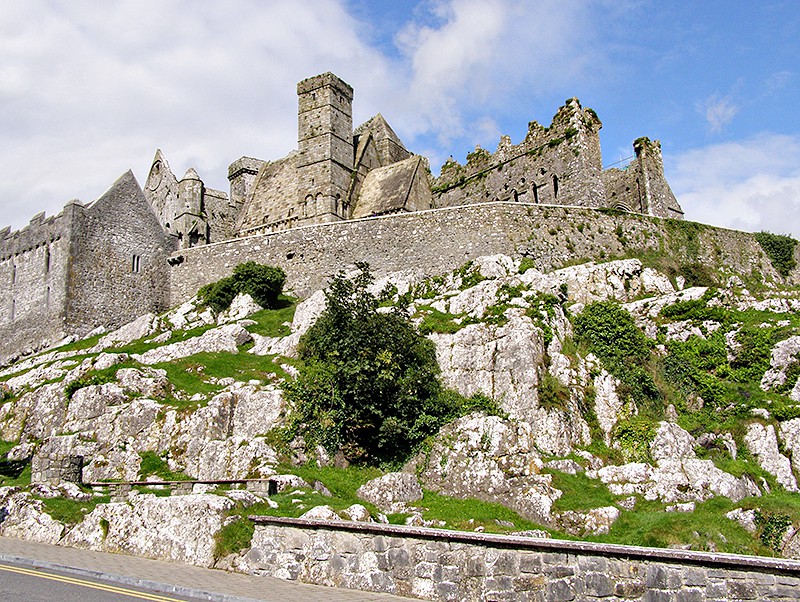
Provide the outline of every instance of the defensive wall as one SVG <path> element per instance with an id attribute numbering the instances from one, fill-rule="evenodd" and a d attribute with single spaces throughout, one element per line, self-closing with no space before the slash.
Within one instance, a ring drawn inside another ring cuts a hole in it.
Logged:
<path id="1" fill-rule="evenodd" d="M 752 234 L 677 220 L 669 220 L 609 210 L 506 202 L 493 202 L 301 227 L 281 232 L 263 234 L 175 252 L 170 257 L 170 305 L 188 300 L 203 285 L 229 275 L 238 263 L 254 261 L 282 267 L 287 273 L 287 289 L 301 298 L 324 286 L 337 271 L 351 269 L 356 261 L 368 262 L 377 276 L 396 271 L 411 270 L 424 275 L 438 275 L 457 268 L 480 256 L 501 253 L 514 257 L 529 257 L 538 269 L 546 271 L 574 263 L 632 255 L 658 254 L 671 256 L 676 265 L 699 263 L 714 267 L 727 266 L 735 273 L 779 277 Z"/>
<path id="2" fill-rule="evenodd" d="M 253 516 L 256 528 L 245 560 L 249 569 L 259 574 L 317 584 L 389 593 L 439 601 L 482 600 L 486 601 L 553 602 L 571 601 L 726 602 L 752 600 L 797 601 L 800 590 L 800 562 L 791 560 L 582 542 L 362 523 Z"/>
<path id="3" fill-rule="evenodd" d="M 97 326 L 117 327 L 149 311 L 160 312 L 167 308 L 167 292 L 168 267 L 166 260 L 169 244 L 132 173 L 128 171 L 105 194 L 89 205 L 70 201 L 59 215 L 46 218 L 41 214 L 33 218 L 28 226 L 14 233 L 7 229 L 0 232 L 0 289 L 4 292 L 0 304 L 0 359 L 58 341 L 68 334 L 84 335 Z"/>

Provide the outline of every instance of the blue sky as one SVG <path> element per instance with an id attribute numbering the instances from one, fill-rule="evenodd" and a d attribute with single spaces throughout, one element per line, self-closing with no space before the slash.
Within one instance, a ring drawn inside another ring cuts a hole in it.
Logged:
<path id="1" fill-rule="evenodd" d="M 450 154 L 460 160 L 478 144 L 493 151 L 503 133 L 519 143 L 532 119 L 547 125 L 564 99 L 575 96 L 601 116 L 604 164 L 630 156 L 632 140 L 642 135 L 661 140 L 667 176 L 689 219 L 751 231 L 763 229 L 800 236 L 800 2 L 794 0 L 677 2 L 666 0 L 274 0 L 141 0 L 52 2 L 0 0 L 0 226 L 23 227 L 36 212 L 56 213 L 72 197 L 91 202 L 129 167 L 143 183 L 156 149 L 161 147 L 177 175 L 194 166 L 209 186 L 227 190 L 227 164 L 243 155 L 275 160 L 296 147 L 296 82 L 323 71 L 333 71 L 355 88 L 354 111 L 357 124 L 381 111 L 411 151 L 428 156 L 435 170 Z"/>

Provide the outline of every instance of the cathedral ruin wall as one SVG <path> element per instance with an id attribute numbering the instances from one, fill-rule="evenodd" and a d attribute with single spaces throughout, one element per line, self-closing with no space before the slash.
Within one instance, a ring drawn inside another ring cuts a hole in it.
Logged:
<path id="1" fill-rule="evenodd" d="M 72 233 L 75 238 L 68 292 L 66 319 L 70 333 L 83 334 L 98 326 L 117 327 L 147 312 L 159 312 L 167 309 L 167 296 L 164 285 L 168 277 L 167 252 L 169 243 L 132 173 L 128 173 L 121 178 L 101 197 L 85 209 Z"/>
<path id="2" fill-rule="evenodd" d="M 21 350 L 35 347 L 44 340 L 53 342 L 63 337 L 65 332 L 64 321 L 71 241 L 71 235 L 76 213 L 82 210 L 81 205 L 71 201 L 59 215 L 47 217 L 42 214 L 35 216 L 25 228 L 14 232 L 6 229 L 0 233 L 0 280 L 4 294 L 0 302 L 0 339 L 3 349 Z"/>
<path id="3" fill-rule="evenodd" d="M 692 223 L 588 208 L 539 205 L 509 202 L 494 202 L 316 225 L 254 236 L 175 252 L 170 258 L 170 305 L 188 300 L 203 285 L 229 275 L 238 263 L 253 261 L 282 267 L 287 273 L 287 289 L 301 298 L 322 287 L 339 271 L 350 269 L 358 261 L 368 262 L 376 276 L 402 270 L 411 270 L 424 275 L 436 275 L 455 269 L 480 256 L 501 253 L 516 257 L 529 257 L 538 269 L 545 271 L 580 262 L 647 253 L 669 253 L 679 262 L 690 263 L 697 262 L 712 266 L 726 265 L 741 273 L 758 272 L 776 277 L 775 271 L 751 234 Z"/>

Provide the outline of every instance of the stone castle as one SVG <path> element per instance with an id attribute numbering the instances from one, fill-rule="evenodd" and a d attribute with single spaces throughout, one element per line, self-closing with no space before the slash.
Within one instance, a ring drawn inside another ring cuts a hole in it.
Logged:
<path id="1" fill-rule="evenodd" d="M 129 171 L 90 205 L 71 200 L 57 216 L 36 215 L 21 231 L 0 230 L 0 362 L 71 335 L 83 335 L 97 327 L 116 327 L 148 311 L 159 312 L 193 294 L 196 286 L 223 276 L 239 261 L 251 259 L 282 265 L 289 273 L 289 285 L 301 294 L 342 268 L 377 252 L 385 269 L 420 267 L 428 261 L 455 268 L 480 249 L 520 253 L 518 237 L 503 235 L 515 225 L 490 219 L 501 205 L 613 209 L 639 215 L 679 219 L 684 215 L 665 178 L 659 143 L 642 137 L 634 142 L 635 159 L 624 169 L 603 169 L 599 138 L 601 123 L 596 114 L 571 98 L 559 109 L 548 128 L 532 121 L 525 139 L 517 146 L 504 136 L 493 154 L 479 147 L 468 155 L 465 166 L 449 159 L 435 179 L 425 158 L 409 152 L 380 113 L 354 130 L 352 118 L 353 88 L 330 72 L 298 83 L 298 149 L 273 162 L 243 156 L 229 166 L 230 193 L 208 189 L 193 168 L 177 179 L 161 151 L 157 151 L 143 190 Z M 419 215 L 415 222 L 386 220 Z"/>

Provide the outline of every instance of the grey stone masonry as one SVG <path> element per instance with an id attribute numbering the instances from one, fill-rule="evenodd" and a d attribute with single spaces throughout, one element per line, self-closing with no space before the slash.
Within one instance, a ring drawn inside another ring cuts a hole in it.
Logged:
<path id="1" fill-rule="evenodd" d="M 31 483 L 46 483 L 56 485 L 67 482 L 81 483 L 84 460 L 83 456 L 75 455 L 60 455 L 56 453 L 52 453 L 46 455 L 38 454 L 33 457 L 32 464 Z"/>
<path id="2" fill-rule="evenodd" d="M 559 268 L 578 258 L 610 258 L 638 252 L 664 251 L 681 263 L 701 262 L 711 266 L 726 265 L 741 273 L 756 272 L 779 277 L 751 234 L 692 223 L 596 209 L 528 204 L 517 202 L 495 202 L 322 224 L 254 236 L 176 252 L 171 256 L 170 305 L 176 305 L 192 297 L 201 286 L 230 275 L 237 264 L 248 261 L 280 266 L 287 273 L 287 289 L 303 297 L 324 286 L 337 271 L 351 269 L 356 261 L 367 261 L 377 276 L 400 270 L 413 270 L 428 276 L 443 274 L 481 256 L 501 253 L 514 257 L 530 257 L 537 268 L 545 271 Z"/>
<path id="3" fill-rule="evenodd" d="M 272 517 L 250 517 L 257 525 L 250 549 L 243 558 L 252 573 L 323 585 L 382 592 L 437 601 L 467 601 L 472 600 L 529 602 L 596 601 L 732 602 L 743 600 L 796 601 L 800 596 L 800 562 L 790 560 L 522 537 L 339 521 L 334 522 Z"/>

